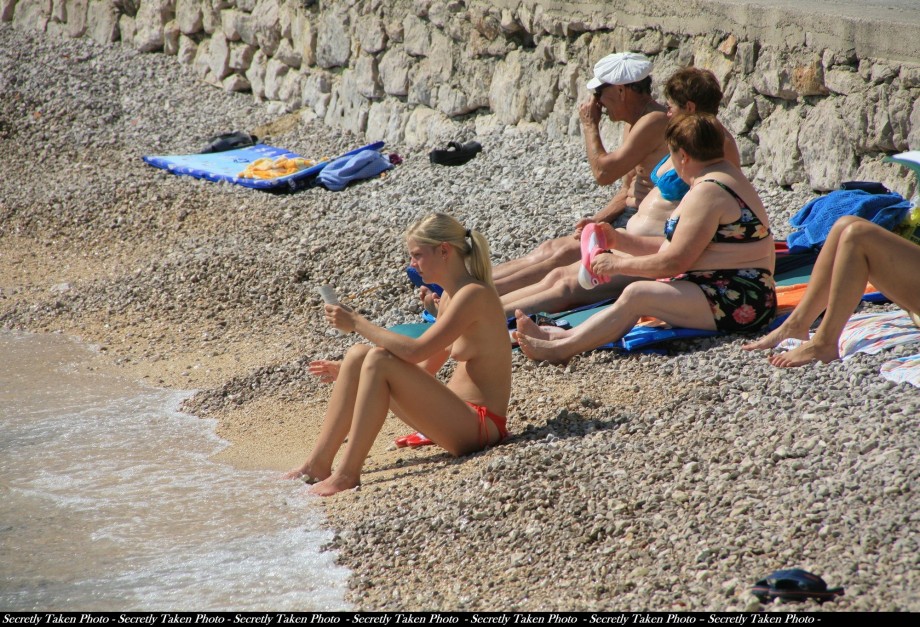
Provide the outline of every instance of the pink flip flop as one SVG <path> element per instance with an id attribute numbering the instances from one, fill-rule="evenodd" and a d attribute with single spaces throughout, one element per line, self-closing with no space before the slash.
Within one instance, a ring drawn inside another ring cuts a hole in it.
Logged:
<path id="1" fill-rule="evenodd" d="M 596 256 L 607 248 L 606 240 L 597 223 L 589 223 L 583 229 L 581 235 L 581 264 L 578 275 L 578 282 L 585 289 L 591 289 L 599 284 L 609 282 L 610 278 L 597 275 L 592 272 L 591 265 Z"/>

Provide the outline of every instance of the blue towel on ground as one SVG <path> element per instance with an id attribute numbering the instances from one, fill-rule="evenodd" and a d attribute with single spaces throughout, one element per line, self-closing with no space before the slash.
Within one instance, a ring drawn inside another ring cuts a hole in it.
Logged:
<path id="1" fill-rule="evenodd" d="M 852 215 L 864 218 L 890 231 L 901 222 L 911 207 L 911 203 L 898 193 L 880 194 L 872 194 L 859 190 L 837 190 L 808 202 L 797 214 L 790 219 L 790 224 L 798 229 L 786 237 L 790 253 L 798 253 L 822 247 L 834 223 L 842 216 Z"/>
<path id="2" fill-rule="evenodd" d="M 341 191 L 351 182 L 373 177 L 393 167 L 388 158 L 379 152 L 371 150 L 363 150 L 355 154 L 340 158 L 328 164 L 318 175 L 318 182 L 331 191 Z"/>

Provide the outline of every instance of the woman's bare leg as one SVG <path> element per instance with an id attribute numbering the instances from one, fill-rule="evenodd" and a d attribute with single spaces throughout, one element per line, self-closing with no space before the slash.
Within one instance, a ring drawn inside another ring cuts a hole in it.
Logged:
<path id="1" fill-rule="evenodd" d="M 710 306 L 701 289 L 695 284 L 684 281 L 665 283 L 654 281 L 637 281 L 626 287 L 618 300 L 609 308 L 593 316 L 583 324 L 549 339 L 529 336 L 527 327 L 519 327 L 516 336 L 523 352 L 533 360 L 555 363 L 566 363 L 575 355 L 622 338 L 643 315 L 653 316 L 675 326 L 715 330 L 715 323 Z"/>
<path id="2" fill-rule="evenodd" d="M 349 349 L 341 365 L 318 437 L 311 451 L 303 465 L 290 471 L 283 476 L 288 479 L 305 478 L 323 480 L 330 476 L 333 461 L 351 426 L 357 392 L 359 388 L 359 379 L 364 361 L 372 346 L 364 344 L 356 344 Z"/>
<path id="3" fill-rule="evenodd" d="M 505 295 L 501 299 L 507 315 L 512 316 L 517 308 L 529 313 L 546 312 L 555 313 L 583 305 L 594 303 L 611 298 L 617 297 L 628 284 L 638 280 L 636 277 L 614 276 L 610 282 L 598 285 L 591 289 L 585 289 L 578 283 L 578 273 L 582 262 L 577 262 L 550 271 L 545 278 L 537 283 Z"/>
<path id="4" fill-rule="evenodd" d="M 847 219 L 841 230 L 835 243 L 835 256 L 829 290 L 831 295 L 825 316 L 811 340 L 791 351 L 769 356 L 770 363 L 780 367 L 796 367 L 816 361 L 828 362 L 839 359 L 839 340 L 844 327 L 862 296 L 869 281 L 899 306 L 912 311 L 920 310 L 920 275 L 916 272 L 920 265 L 920 248 L 895 234 L 862 219 Z"/>
<path id="5" fill-rule="evenodd" d="M 810 327 L 821 313 L 827 309 L 835 267 L 835 263 L 841 235 L 847 227 L 860 219 L 853 216 L 845 216 L 835 222 L 817 259 L 805 293 L 802 299 L 789 316 L 781 325 L 760 339 L 741 346 L 745 350 L 765 350 L 773 348 L 786 339 L 795 339 L 808 340 Z"/>
<path id="6" fill-rule="evenodd" d="M 580 258 L 580 241 L 572 236 L 565 236 L 545 242 L 532 252 L 525 256 L 496 266 L 492 276 L 499 294 L 502 295 L 522 288 L 539 281 L 555 268 L 573 263 Z"/>
<path id="7" fill-rule="evenodd" d="M 361 470 L 373 443 L 381 428 L 391 403 L 398 408 L 400 417 L 413 428 L 424 433 L 437 444 L 453 455 L 460 455 L 481 449 L 478 414 L 474 410 L 437 379 L 418 366 L 401 360 L 382 348 L 372 348 L 363 362 L 351 426 L 342 458 L 330 477 L 314 486 L 311 492 L 325 497 L 359 485 Z M 488 419 L 486 441 L 491 444 L 498 439 L 498 431 Z"/>

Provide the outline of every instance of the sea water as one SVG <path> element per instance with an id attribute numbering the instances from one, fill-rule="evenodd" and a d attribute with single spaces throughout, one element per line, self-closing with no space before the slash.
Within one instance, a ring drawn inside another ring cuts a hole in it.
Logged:
<path id="1" fill-rule="evenodd" d="M 278 480 L 277 473 L 239 470 L 209 458 L 227 444 L 214 435 L 215 424 L 177 411 L 186 393 L 152 388 L 91 370 L 89 349 L 62 336 L 0 332 L 0 610 L 48 610 L 93 611 L 230 610 L 325 611 L 350 609 L 343 599 L 348 571 L 334 564 L 335 554 L 321 549 L 331 539 L 318 504 L 293 483 Z"/>

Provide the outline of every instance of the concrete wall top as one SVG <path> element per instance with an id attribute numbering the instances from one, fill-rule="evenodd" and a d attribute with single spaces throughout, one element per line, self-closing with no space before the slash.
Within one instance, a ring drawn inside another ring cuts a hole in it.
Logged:
<path id="1" fill-rule="evenodd" d="M 828 48 L 838 51 L 852 50 L 861 58 L 873 58 L 920 63 L 920 0 L 609 0 L 605 2 L 596 0 L 493 0 L 490 4 L 509 10 L 524 4 L 534 13 L 541 11 L 569 22 L 574 18 L 584 21 L 587 30 L 616 26 L 639 27 L 658 26 L 666 31 L 691 35 L 719 32 L 735 34 L 739 39 L 756 40 L 764 44 L 792 46 L 803 45 L 817 50 Z"/>

